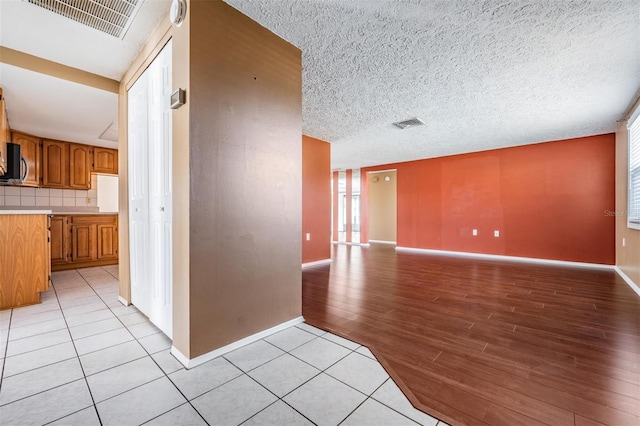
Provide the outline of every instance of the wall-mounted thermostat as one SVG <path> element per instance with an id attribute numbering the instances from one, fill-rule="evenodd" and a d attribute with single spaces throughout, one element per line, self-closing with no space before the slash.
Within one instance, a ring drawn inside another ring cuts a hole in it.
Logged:
<path id="1" fill-rule="evenodd" d="M 177 109 L 179 108 L 186 103 L 186 91 L 183 89 L 179 89 L 172 93 L 170 99 L 170 108 L 173 109 Z"/>

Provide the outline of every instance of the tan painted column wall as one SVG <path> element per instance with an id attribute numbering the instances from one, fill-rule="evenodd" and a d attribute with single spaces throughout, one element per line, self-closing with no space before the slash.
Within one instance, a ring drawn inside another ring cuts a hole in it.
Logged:
<path id="1" fill-rule="evenodd" d="M 302 184 L 301 51 L 223 2 L 215 1 L 192 1 L 190 5 L 190 88 L 187 98 L 190 131 L 189 152 L 190 203 L 189 212 L 190 358 L 198 356 L 301 316 L 301 190 Z"/>
<path id="2" fill-rule="evenodd" d="M 173 87 L 187 89 L 187 104 L 173 113 L 173 346 L 190 359 L 300 316 L 301 312 L 301 83 L 301 52 L 223 2 L 189 1 L 187 18 L 180 28 L 173 27 L 164 19 L 123 78 L 120 87 L 120 216 L 121 230 L 120 297 L 130 302 L 127 169 L 127 91 L 169 39 L 173 37 Z"/>

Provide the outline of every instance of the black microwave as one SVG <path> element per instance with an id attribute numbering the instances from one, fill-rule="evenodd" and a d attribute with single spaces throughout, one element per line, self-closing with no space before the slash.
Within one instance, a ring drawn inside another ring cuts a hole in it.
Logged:
<path id="1" fill-rule="evenodd" d="M 21 146 L 18 144 L 7 142 L 6 145 L 6 152 L 7 156 L 6 161 L 6 173 L 0 176 L 0 183 L 9 184 L 21 184 L 28 173 L 28 166 L 21 154 Z"/>

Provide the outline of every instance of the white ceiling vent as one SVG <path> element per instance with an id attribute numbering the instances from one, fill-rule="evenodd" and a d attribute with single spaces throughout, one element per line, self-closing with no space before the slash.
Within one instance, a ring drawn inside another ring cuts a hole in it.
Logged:
<path id="1" fill-rule="evenodd" d="M 394 125 L 401 129 L 405 129 L 410 127 L 414 127 L 424 125 L 426 124 L 423 121 L 415 117 L 413 118 L 402 121 L 393 123 L 393 125 Z"/>
<path id="2" fill-rule="evenodd" d="M 144 0 L 22 0 L 41 7 L 45 9 L 76 21 L 87 26 L 118 38 L 123 39 L 132 21 Z"/>

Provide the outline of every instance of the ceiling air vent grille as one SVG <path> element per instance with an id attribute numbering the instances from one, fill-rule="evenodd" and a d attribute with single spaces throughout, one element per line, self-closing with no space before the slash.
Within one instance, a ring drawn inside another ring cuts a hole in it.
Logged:
<path id="1" fill-rule="evenodd" d="M 100 31 L 121 39 L 123 38 L 140 6 L 144 0 L 23 0 L 29 3 L 39 6 L 45 9 Z"/>
<path id="2" fill-rule="evenodd" d="M 412 118 L 402 121 L 393 123 L 395 126 L 401 129 L 406 129 L 406 128 L 424 125 L 426 124 L 421 120 L 417 118 Z"/>

